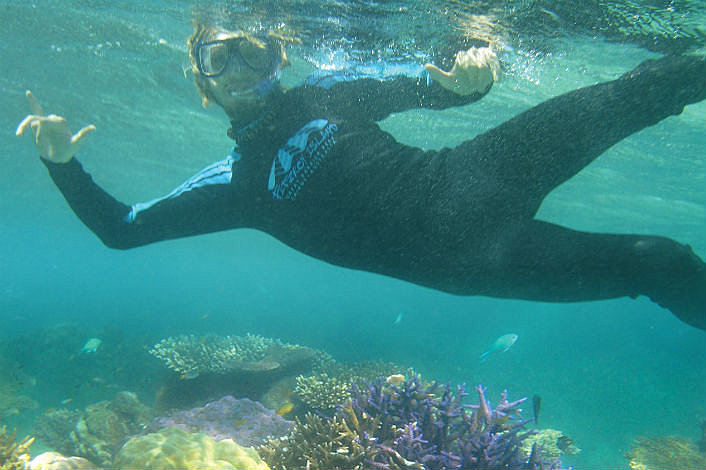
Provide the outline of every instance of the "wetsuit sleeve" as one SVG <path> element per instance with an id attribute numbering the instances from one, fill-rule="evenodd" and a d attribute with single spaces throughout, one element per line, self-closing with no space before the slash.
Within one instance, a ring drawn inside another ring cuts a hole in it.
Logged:
<path id="1" fill-rule="evenodd" d="M 429 83 L 425 76 L 415 77 L 400 75 L 389 78 L 380 79 L 367 77 L 354 79 L 347 77 L 343 80 L 331 79 L 327 81 L 321 81 L 316 85 L 328 88 L 327 105 L 341 111 L 343 115 L 352 116 L 357 116 L 362 119 L 370 119 L 377 121 L 384 119 L 391 114 L 417 108 L 440 109 L 465 105 L 480 99 L 489 92 L 491 87 L 481 93 L 476 93 L 466 96 L 462 96 L 445 89 L 436 82 Z"/>
<path id="2" fill-rule="evenodd" d="M 229 184 L 231 167 L 221 162 L 211 165 L 164 197 L 148 202 L 129 206 L 117 200 L 96 184 L 74 157 L 68 163 L 58 164 L 42 159 L 54 181 L 73 211 L 86 226 L 97 235 L 107 247 L 119 249 L 127 249 L 163 240 L 213 232 L 232 228 L 232 191 Z M 212 172 L 204 174 L 210 167 Z"/>

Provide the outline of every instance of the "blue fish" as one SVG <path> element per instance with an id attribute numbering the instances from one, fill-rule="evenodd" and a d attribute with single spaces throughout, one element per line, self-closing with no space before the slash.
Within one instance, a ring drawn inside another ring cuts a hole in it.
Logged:
<path id="1" fill-rule="evenodd" d="M 494 343 L 490 347 L 487 351 L 481 354 L 481 362 L 485 362 L 488 356 L 494 352 L 502 350 L 503 353 L 508 350 L 515 342 L 518 338 L 518 334 L 506 334 L 496 339 Z"/>

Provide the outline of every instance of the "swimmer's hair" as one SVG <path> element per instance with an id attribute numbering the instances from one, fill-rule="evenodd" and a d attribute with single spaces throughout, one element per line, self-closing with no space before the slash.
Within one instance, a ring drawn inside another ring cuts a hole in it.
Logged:
<path id="1" fill-rule="evenodd" d="M 211 92 L 205 77 L 199 72 L 197 65 L 197 60 L 195 54 L 195 46 L 201 42 L 205 42 L 212 41 L 221 34 L 226 34 L 233 37 L 243 37 L 256 44 L 261 44 L 264 48 L 265 44 L 255 35 L 242 30 L 229 30 L 216 25 L 209 25 L 198 23 L 193 23 L 194 31 L 187 41 L 192 72 L 194 76 L 194 81 L 198 92 L 202 99 L 202 106 L 205 108 L 215 100 Z M 286 54 L 285 44 L 301 44 L 301 40 L 295 36 L 285 32 L 285 27 L 281 26 L 276 29 L 270 29 L 266 34 L 267 37 L 275 41 L 280 48 L 280 52 L 282 61 L 280 67 L 282 69 L 290 64 Z"/>

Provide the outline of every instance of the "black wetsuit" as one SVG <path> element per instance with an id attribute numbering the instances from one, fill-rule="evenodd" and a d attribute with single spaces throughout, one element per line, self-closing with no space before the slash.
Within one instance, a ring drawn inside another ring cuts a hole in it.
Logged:
<path id="1" fill-rule="evenodd" d="M 706 69 L 703 58 L 667 58 L 646 63 L 616 80 L 588 87 L 553 98 L 454 148 L 428 152 L 402 144 L 375 123 L 392 113 L 418 107 L 437 109 L 466 104 L 482 96 L 459 97 L 421 79 L 400 76 L 389 80 L 359 79 L 302 86 L 268 96 L 268 112 L 249 125 L 234 122 L 229 134 L 238 144 L 227 159 L 210 166 L 162 199 L 131 206 L 121 204 L 96 185 L 75 158 L 65 165 L 46 162 L 53 179 L 76 214 L 109 247 L 124 249 L 168 239 L 242 227 L 260 229 L 303 253 L 340 266 L 380 273 L 455 294 L 565 302 L 645 295 L 673 311 L 681 319 L 702 329 L 706 324 L 706 267 L 690 248 L 663 237 L 583 233 L 533 219 L 544 197 L 621 139 L 682 110 L 685 105 L 706 98 Z"/>

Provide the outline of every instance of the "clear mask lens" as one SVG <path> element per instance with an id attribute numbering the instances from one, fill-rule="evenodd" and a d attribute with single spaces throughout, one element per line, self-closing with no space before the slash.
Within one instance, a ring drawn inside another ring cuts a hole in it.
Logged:
<path id="1" fill-rule="evenodd" d="M 202 74 L 208 77 L 218 76 L 224 72 L 232 60 L 255 72 L 265 74 L 269 73 L 276 67 L 273 52 L 269 47 L 252 42 L 244 38 L 233 39 L 202 44 L 198 48 L 199 68 Z"/>

